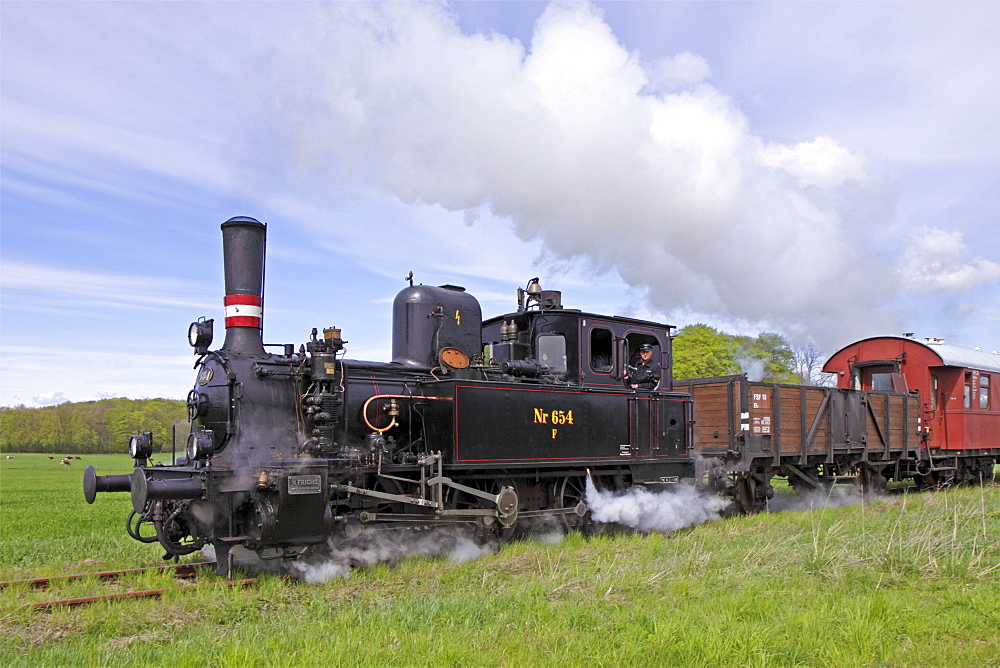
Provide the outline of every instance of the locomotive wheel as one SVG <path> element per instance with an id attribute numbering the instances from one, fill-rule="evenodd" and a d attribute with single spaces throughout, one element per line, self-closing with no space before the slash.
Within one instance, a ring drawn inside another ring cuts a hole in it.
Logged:
<path id="1" fill-rule="evenodd" d="M 582 527 L 587 535 L 598 535 L 610 533 L 635 532 L 635 530 L 623 524 L 612 522 L 594 522 L 588 510 L 586 517 L 586 522 Z M 591 479 L 596 491 L 613 493 L 628 489 L 628 484 L 622 475 L 606 476 L 593 475 Z"/>
<path id="2" fill-rule="evenodd" d="M 376 491 L 396 495 L 401 495 L 403 491 L 399 483 L 393 480 L 378 476 L 373 487 Z M 380 514 L 398 514 L 406 512 L 404 503 L 379 499 L 374 511 Z"/>
<path id="3" fill-rule="evenodd" d="M 586 478 L 582 476 L 566 476 L 555 481 L 554 485 L 554 499 L 556 508 L 577 508 L 580 503 L 585 503 L 586 491 Z M 590 522 L 590 514 L 588 510 L 583 516 L 575 513 L 559 515 L 560 521 L 566 529 L 571 531 L 585 528 Z"/>
<path id="4" fill-rule="evenodd" d="M 449 508 L 458 510 L 469 509 L 494 509 L 496 506 L 486 499 L 449 487 L 449 495 L 445 502 Z M 497 540 L 505 542 L 514 536 L 517 524 L 516 520 L 508 527 L 504 527 L 496 518 L 486 517 L 482 525 L 481 533 L 484 538 Z M 460 481 L 464 485 L 495 495 L 500 494 L 503 488 L 508 487 L 516 489 L 512 480 L 507 478 Z"/>

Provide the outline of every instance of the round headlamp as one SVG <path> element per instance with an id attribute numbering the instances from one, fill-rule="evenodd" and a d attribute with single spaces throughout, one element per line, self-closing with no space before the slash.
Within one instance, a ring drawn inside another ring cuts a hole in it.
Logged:
<path id="1" fill-rule="evenodd" d="M 143 433 L 131 436 L 128 449 L 130 456 L 135 459 L 147 459 L 152 453 L 152 432 L 143 432 Z"/>
<path id="2" fill-rule="evenodd" d="M 207 320 L 201 319 L 189 325 L 188 338 L 189 344 L 200 354 L 206 352 L 212 342 L 213 336 L 213 325 L 214 321 L 211 319 Z"/>
<path id="3" fill-rule="evenodd" d="M 189 460 L 205 459 L 214 453 L 214 443 L 213 432 L 209 429 L 196 432 L 192 432 L 188 437 L 185 452 Z"/>

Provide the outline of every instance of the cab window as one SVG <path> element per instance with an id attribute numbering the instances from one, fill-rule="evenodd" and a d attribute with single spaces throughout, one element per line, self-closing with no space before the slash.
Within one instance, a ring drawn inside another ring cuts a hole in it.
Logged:
<path id="1" fill-rule="evenodd" d="M 591 331 L 590 340 L 590 363 L 591 367 L 595 372 L 602 373 L 609 373 L 612 371 L 613 347 L 613 336 L 611 331 L 607 329 L 594 327 Z"/>
<path id="2" fill-rule="evenodd" d="M 550 368 L 552 373 L 557 374 L 565 374 L 567 370 L 566 344 L 565 337 L 561 334 L 547 334 L 538 336 L 537 343 L 538 357 L 540 363 Z"/>

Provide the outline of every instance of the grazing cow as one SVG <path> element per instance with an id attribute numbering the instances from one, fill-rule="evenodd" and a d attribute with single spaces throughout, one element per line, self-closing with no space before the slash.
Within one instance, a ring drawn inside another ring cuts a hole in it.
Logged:
<path id="1" fill-rule="evenodd" d="M 72 463 L 67 459 L 62 459 L 60 463 L 64 466 L 68 466 Z"/>
<path id="2" fill-rule="evenodd" d="M 50 460 L 54 460 L 54 457 L 53 456 L 49 456 L 48 459 Z"/>
<path id="3" fill-rule="evenodd" d="M 9 455 L 5 457 L 7 458 L 5 459 L 9 460 L 13 460 L 14 458 L 14 456 L 13 455 Z"/>

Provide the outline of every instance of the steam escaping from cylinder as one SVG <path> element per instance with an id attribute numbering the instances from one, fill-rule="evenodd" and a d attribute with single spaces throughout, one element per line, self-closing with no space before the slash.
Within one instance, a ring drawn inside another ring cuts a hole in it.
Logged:
<path id="1" fill-rule="evenodd" d="M 234 217 L 222 224 L 225 280 L 225 313 L 226 337 L 223 349 L 232 354 L 249 357 L 261 357 L 265 355 L 262 337 L 262 298 L 266 226 L 253 218 L 245 217 Z"/>
<path id="2" fill-rule="evenodd" d="M 446 559 L 453 563 L 464 563 L 495 552 L 499 547 L 498 543 L 476 541 L 470 532 L 454 527 L 446 527 L 421 532 L 364 530 L 360 535 L 348 541 L 329 541 L 325 549 L 295 561 L 287 562 L 286 569 L 291 575 L 310 583 L 319 584 L 337 577 L 347 577 L 353 569 L 387 562 L 391 563 L 415 556 Z"/>
<path id="3" fill-rule="evenodd" d="M 836 508 L 860 504 L 864 499 L 860 486 L 850 485 L 838 485 L 823 489 L 816 489 L 791 495 L 778 495 L 768 502 L 768 512 L 795 511 L 806 511 L 825 508 Z"/>
<path id="4" fill-rule="evenodd" d="M 730 504 L 727 499 L 701 494 L 693 485 L 681 484 L 674 490 L 653 493 L 643 487 L 634 487 L 621 491 L 605 491 L 597 489 L 588 471 L 586 490 L 586 501 L 595 522 L 620 524 L 644 532 L 659 532 L 668 533 L 720 518 L 722 511 Z"/>

